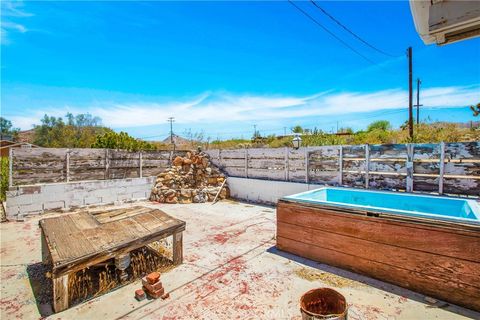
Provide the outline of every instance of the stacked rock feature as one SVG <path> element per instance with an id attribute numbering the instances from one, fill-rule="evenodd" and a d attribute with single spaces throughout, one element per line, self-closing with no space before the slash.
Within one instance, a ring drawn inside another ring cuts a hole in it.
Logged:
<path id="1" fill-rule="evenodd" d="M 202 152 L 187 152 L 185 157 L 178 156 L 174 159 L 171 167 L 158 175 L 154 186 L 151 193 L 150 200 L 165 203 L 201 203 L 213 200 L 220 189 L 226 178 L 224 174 L 210 162 L 208 155 Z M 226 183 L 220 193 L 217 199 L 225 199 L 228 195 L 228 189 Z"/>
<path id="2" fill-rule="evenodd" d="M 147 293 L 150 298 L 156 299 L 163 296 L 165 291 L 163 287 L 162 283 L 160 280 L 160 273 L 156 272 L 152 272 L 143 278 L 142 279 L 143 290 Z"/>

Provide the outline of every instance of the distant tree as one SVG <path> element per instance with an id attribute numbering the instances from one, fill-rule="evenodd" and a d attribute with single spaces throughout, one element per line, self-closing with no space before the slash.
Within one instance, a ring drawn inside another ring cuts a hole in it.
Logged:
<path id="1" fill-rule="evenodd" d="M 381 120 L 373 122 L 367 127 L 367 132 L 369 132 L 375 130 L 379 130 L 386 131 L 391 129 L 391 125 L 389 121 L 385 120 Z"/>
<path id="2" fill-rule="evenodd" d="M 478 104 L 474 106 L 475 105 L 470 106 L 470 108 L 472 111 L 474 116 L 476 116 L 480 115 L 480 103 L 476 103 Z"/>
<path id="3" fill-rule="evenodd" d="M 253 136 L 252 135 L 252 140 L 256 140 L 257 139 L 262 138 L 262 137 L 259 130 L 255 130 Z"/>
<path id="4" fill-rule="evenodd" d="M 346 128 L 340 128 L 339 131 L 341 133 L 346 133 L 353 134 L 353 129 L 349 127 L 344 127 Z"/>
<path id="5" fill-rule="evenodd" d="M 11 136 L 15 139 L 20 129 L 18 128 L 13 128 L 12 122 L 9 120 L 3 117 L 0 117 L 0 133 L 2 137 L 5 136 Z"/>
<path id="6" fill-rule="evenodd" d="M 112 130 L 101 126 L 101 119 L 88 114 L 79 114 L 75 116 L 70 113 L 66 113 L 66 122 L 60 117 L 51 116 L 45 115 L 41 120 L 41 124 L 34 127 L 35 132 L 34 139 L 34 143 L 40 146 L 47 147 L 83 148 L 88 148 L 95 140 L 97 135 L 110 131 Z"/>
<path id="7" fill-rule="evenodd" d="M 293 127 L 292 126 L 291 131 L 294 133 L 300 133 L 298 134 L 304 133 L 304 129 L 299 125 L 297 125 Z"/>
<path id="8" fill-rule="evenodd" d="M 112 131 L 97 136 L 95 142 L 90 147 L 95 148 L 118 149 L 131 151 L 150 150 L 154 150 L 156 149 L 154 145 L 145 141 L 131 137 L 128 133 L 124 132 L 117 133 Z"/>

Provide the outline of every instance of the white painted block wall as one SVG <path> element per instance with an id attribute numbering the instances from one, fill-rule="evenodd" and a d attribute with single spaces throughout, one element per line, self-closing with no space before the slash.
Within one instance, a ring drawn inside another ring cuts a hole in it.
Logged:
<path id="1" fill-rule="evenodd" d="M 270 180 L 252 179 L 232 177 L 228 177 L 227 183 L 230 189 L 230 194 L 232 198 L 259 203 L 272 204 L 276 204 L 279 199 L 285 196 L 294 194 L 322 187 L 322 185 L 301 183 L 277 181 Z"/>
<path id="2" fill-rule="evenodd" d="M 22 219 L 24 216 L 38 214 L 51 210 L 67 210 L 92 205 L 103 205 L 129 201 L 143 200 L 148 198 L 155 181 L 155 177 L 144 177 L 142 178 L 136 178 L 109 180 L 84 181 L 63 183 L 45 184 L 41 184 L 13 187 L 7 192 L 6 211 L 8 219 Z"/>

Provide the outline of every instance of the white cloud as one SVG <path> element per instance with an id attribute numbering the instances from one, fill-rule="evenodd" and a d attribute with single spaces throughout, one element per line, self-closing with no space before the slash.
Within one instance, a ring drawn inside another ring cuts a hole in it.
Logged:
<path id="1" fill-rule="evenodd" d="M 13 21 L 13 19 L 23 18 L 28 17 L 33 15 L 22 10 L 23 3 L 20 1 L 7 1 L 1 1 L 1 16 L 0 33 L 1 31 L 0 40 L 1 44 L 6 44 L 11 43 L 7 35 L 12 32 L 17 32 L 24 33 L 28 31 L 26 26 L 16 21 Z"/>
<path id="2" fill-rule="evenodd" d="M 161 103 L 151 102 L 137 102 L 133 103 L 109 102 L 95 100 L 91 105 L 82 106 L 68 105 L 43 108 L 26 116 L 18 116 L 10 117 L 17 127 L 29 128 L 40 120 L 44 113 L 57 116 L 64 116 L 66 112 L 79 113 L 88 112 L 102 118 L 105 125 L 116 128 L 138 127 L 152 125 L 165 124 L 166 119 L 171 116 L 175 117 L 177 122 L 182 124 L 219 123 L 229 123 L 239 121 L 254 121 L 290 119 L 294 118 L 342 115 L 349 113 L 362 113 L 382 110 L 406 108 L 408 104 L 408 92 L 400 89 L 394 89 L 374 92 L 361 93 L 357 92 L 325 92 L 310 96 L 253 95 L 249 94 L 239 95 L 228 93 L 207 93 L 187 99 L 166 101 L 164 97 Z M 441 108 L 462 107 L 480 101 L 480 87 L 476 85 L 467 87 L 451 87 L 429 88 L 424 89 L 421 94 L 421 101 L 424 106 Z"/>

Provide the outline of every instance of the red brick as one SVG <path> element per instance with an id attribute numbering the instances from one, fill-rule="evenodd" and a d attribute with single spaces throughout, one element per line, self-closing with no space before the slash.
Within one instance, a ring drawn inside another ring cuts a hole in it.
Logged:
<path id="1" fill-rule="evenodd" d="M 155 284 L 158 280 L 159 282 L 160 277 L 160 273 L 156 272 L 152 272 L 146 276 L 146 280 L 147 280 L 149 284 Z"/>
<path id="2" fill-rule="evenodd" d="M 157 282 L 153 284 L 150 284 L 146 278 L 147 277 L 143 277 L 142 280 L 142 285 L 149 291 L 155 291 L 159 290 L 163 288 L 162 282 L 160 281 Z"/>
<path id="3" fill-rule="evenodd" d="M 144 288 L 147 292 L 147 293 L 151 298 L 156 299 L 160 297 L 164 294 L 164 290 L 163 288 L 159 290 L 151 292 L 152 291 L 148 291 L 144 286 Z"/>
<path id="4" fill-rule="evenodd" d="M 169 298 L 170 296 L 170 294 L 169 293 L 166 293 L 160 297 L 162 298 L 160 299 L 164 300 Z"/>
<path id="5" fill-rule="evenodd" d="M 135 298 L 139 301 L 140 301 L 146 298 L 146 294 L 145 294 L 144 290 L 140 289 L 137 289 L 135 292 Z"/>

